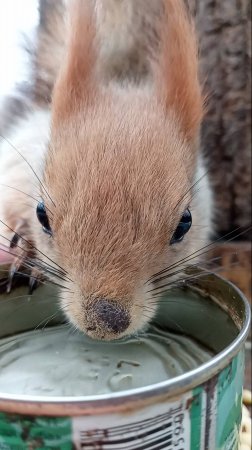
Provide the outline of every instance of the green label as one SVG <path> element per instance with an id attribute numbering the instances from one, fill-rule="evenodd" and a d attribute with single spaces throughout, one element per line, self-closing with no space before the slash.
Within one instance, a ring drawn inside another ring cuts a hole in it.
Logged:
<path id="1" fill-rule="evenodd" d="M 0 413 L 0 450 L 51 450 L 72 450 L 72 432 L 71 419 L 67 418 L 31 417 Z"/>
<path id="2" fill-rule="evenodd" d="M 203 414 L 202 407 L 204 391 L 204 390 L 201 386 L 193 390 L 193 400 L 190 408 L 191 434 L 190 445 L 190 449 L 199 450 L 201 449 L 202 429 L 202 412 Z"/>
<path id="3" fill-rule="evenodd" d="M 221 373 L 218 380 L 217 393 L 217 409 L 218 413 L 217 415 L 216 438 L 216 450 L 238 450 L 239 430 L 241 421 L 242 403 L 242 390 L 244 371 L 244 352 L 240 352 L 232 361 L 230 365 Z"/>
<path id="4" fill-rule="evenodd" d="M 242 390 L 244 370 L 244 353 L 242 350 L 219 375 L 210 379 L 207 383 L 193 390 L 193 399 L 190 406 L 190 450 L 238 450 L 239 442 L 239 432 L 241 420 L 242 402 Z"/>

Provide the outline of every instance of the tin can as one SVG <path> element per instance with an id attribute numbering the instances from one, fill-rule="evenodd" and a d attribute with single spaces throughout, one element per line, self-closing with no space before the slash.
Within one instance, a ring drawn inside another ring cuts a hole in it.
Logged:
<path id="1" fill-rule="evenodd" d="M 159 319 L 167 328 L 178 332 L 182 324 L 184 332 L 215 350 L 216 355 L 208 362 L 184 374 L 160 383 L 137 389 L 97 396 L 73 397 L 16 396 L 0 392 L 0 450 L 67 449 L 107 450 L 237 450 L 239 446 L 239 431 L 241 419 L 242 391 L 244 368 L 244 343 L 248 334 L 250 319 L 250 308 L 242 293 L 233 285 L 213 274 L 206 274 L 198 269 L 193 271 L 193 280 L 183 293 L 185 301 L 171 302 L 165 313 L 163 305 Z M 37 299 L 25 297 L 18 299 L 0 300 L 0 313 L 1 323 L 0 338 L 9 335 L 32 329 L 48 316 L 48 310 L 53 308 L 50 298 L 51 292 L 41 289 Z M 192 313 L 190 294 L 196 292 L 199 297 Z M 10 314 L 19 305 L 22 301 L 22 315 Z M 6 320 L 6 315 L 8 311 L 13 320 Z M 62 318 L 55 318 L 53 322 L 58 323 Z M 211 313 L 213 303 L 215 307 L 215 314 Z"/>

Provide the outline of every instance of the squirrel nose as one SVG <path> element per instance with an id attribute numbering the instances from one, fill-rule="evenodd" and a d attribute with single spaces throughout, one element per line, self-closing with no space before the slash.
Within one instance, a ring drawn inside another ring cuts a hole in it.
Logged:
<path id="1" fill-rule="evenodd" d="M 114 333 L 121 333 L 125 331 L 128 327 L 130 323 L 130 317 L 128 311 L 119 304 L 118 302 L 104 298 L 97 298 L 92 304 L 92 311 L 98 323 L 102 326 L 108 331 L 112 331 Z"/>

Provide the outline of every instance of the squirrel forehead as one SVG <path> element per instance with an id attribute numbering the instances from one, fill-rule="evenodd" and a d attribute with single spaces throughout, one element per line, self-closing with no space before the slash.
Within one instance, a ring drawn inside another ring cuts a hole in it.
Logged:
<path id="1" fill-rule="evenodd" d="M 177 130 L 168 122 L 160 124 L 157 120 L 156 126 L 148 120 L 135 122 L 134 126 L 130 127 L 127 118 L 125 125 L 123 116 L 121 121 L 96 120 L 89 117 L 80 127 L 76 125 L 70 138 L 67 127 L 54 136 L 48 156 L 48 162 L 45 168 L 45 179 L 49 190 L 53 190 L 52 195 L 56 195 L 61 192 L 65 195 L 65 185 L 69 189 L 83 189 L 87 184 L 87 190 L 79 193 L 85 195 L 93 189 L 99 188 L 103 191 L 107 190 L 112 192 L 123 186 L 129 192 L 134 189 L 136 196 L 142 185 L 146 191 L 151 191 L 155 196 L 165 188 L 173 187 L 183 191 L 191 177 L 193 170 L 193 161 L 192 152 L 188 144 L 182 141 Z"/>
<path id="2" fill-rule="evenodd" d="M 50 165 L 54 165 L 53 170 L 65 162 L 82 164 L 87 167 L 109 162 L 111 166 L 122 165 L 130 161 L 134 166 L 138 164 L 138 160 L 142 163 L 151 166 L 161 161 L 167 166 L 179 162 L 181 166 L 187 165 L 186 171 L 193 169 L 191 162 L 196 154 L 196 149 L 190 142 L 186 142 L 179 128 L 176 118 L 172 112 L 168 114 L 162 108 L 149 98 L 138 98 L 131 94 L 124 98 L 118 97 L 118 101 L 104 100 L 98 101 L 83 111 L 77 111 L 75 115 L 56 125 L 52 124 L 52 134 L 49 154 L 50 164 L 46 164 L 46 171 L 50 169 Z"/>

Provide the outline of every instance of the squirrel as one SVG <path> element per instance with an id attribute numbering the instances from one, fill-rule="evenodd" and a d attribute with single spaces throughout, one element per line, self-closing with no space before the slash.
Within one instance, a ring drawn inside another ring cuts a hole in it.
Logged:
<path id="1" fill-rule="evenodd" d="M 198 74 L 198 49 L 194 24 L 183 0 L 98 0 L 44 1 L 35 54 L 34 74 L 35 100 L 30 111 L 20 118 L 2 141 L 0 149 L 0 243 L 2 250 L 10 245 L 12 256 L 11 277 L 22 265 L 31 271 L 31 281 L 45 276 L 61 287 L 59 296 L 62 309 L 72 324 L 93 338 L 106 340 L 117 339 L 141 330 L 154 316 L 163 291 L 183 279 L 185 267 L 196 262 L 202 248 L 207 245 L 211 222 L 212 199 L 207 175 L 200 152 L 199 131 L 204 112 L 204 97 Z"/>

